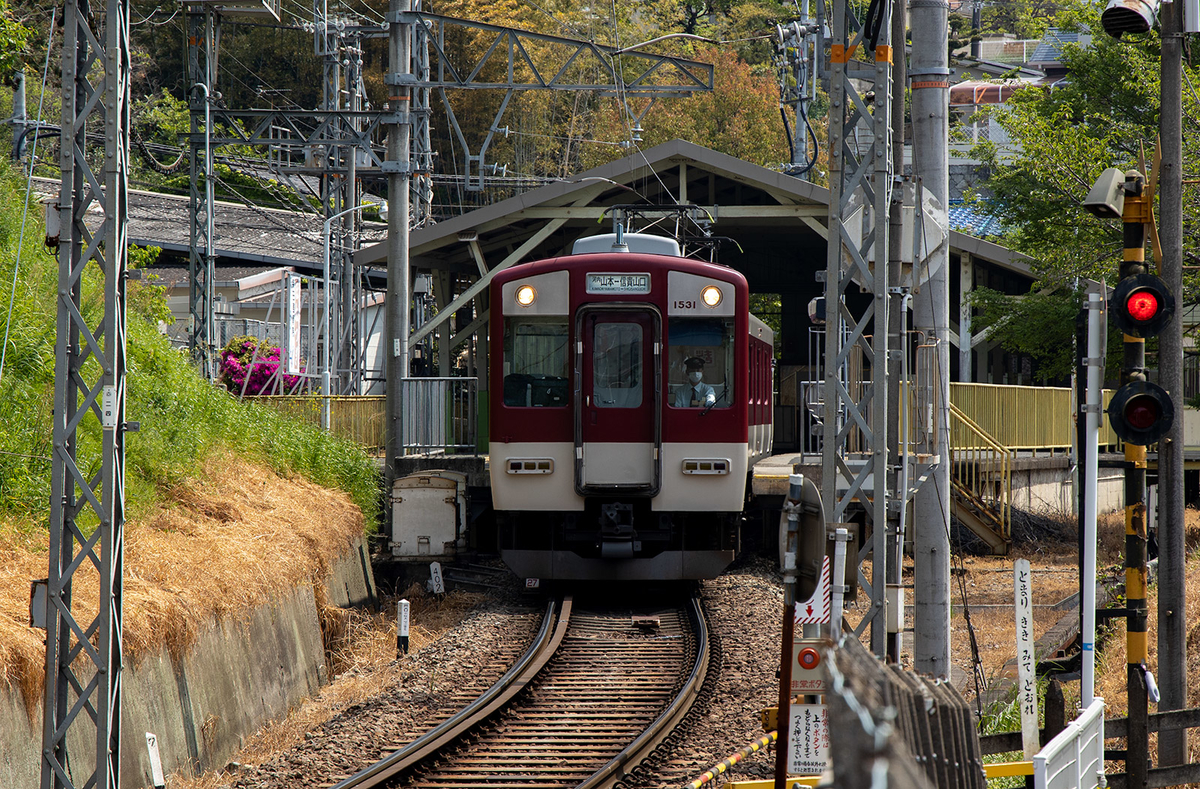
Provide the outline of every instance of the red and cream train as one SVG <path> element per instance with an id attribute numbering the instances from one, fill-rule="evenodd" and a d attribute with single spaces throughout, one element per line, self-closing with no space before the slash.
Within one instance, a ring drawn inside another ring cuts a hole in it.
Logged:
<path id="1" fill-rule="evenodd" d="M 551 580 L 665 580 L 711 578 L 735 557 L 751 465 L 771 450 L 773 331 L 750 313 L 747 280 L 734 269 L 681 257 L 675 241 L 653 235 L 601 235 L 577 242 L 571 255 L 518 265 L 498 274 L 491 283 L 490 474 L 500 556 L 518 576 Z"/>

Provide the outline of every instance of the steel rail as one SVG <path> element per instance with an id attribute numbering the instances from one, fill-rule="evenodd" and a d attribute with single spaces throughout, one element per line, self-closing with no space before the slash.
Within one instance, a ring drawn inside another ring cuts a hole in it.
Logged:
<path id="1" fill-rule="evenodd" d="M 701 691 L 707 674 L 710 652 L 707 625 L 697 596 L 692 596 L 689 601 L 688 611 L 694 627 L 697 641 L 695 662 L 687 680 L 673 701 L 647 729 L 608 763 L 589 778 L 578 785 L 577 789 L 607 789 L 625 778 L 661 744 L 674 730 L 689 711 Z"/>
<path id="2" fill-rule="evenodd" d="M 567 632 L 572 606 L 572 597 L 566 596 L 559 605 L 554 600 L 548 603 L 542 625 L 533 643 L 517 662 L 495 684 L 469 705 L 408 745 L 350 777 L 334 785 L 331 789 L 369 788 L 379 786 L 389 779 L 424 760 L 472 728 L 507 703 L 537 675 L 557 650 Z"/>

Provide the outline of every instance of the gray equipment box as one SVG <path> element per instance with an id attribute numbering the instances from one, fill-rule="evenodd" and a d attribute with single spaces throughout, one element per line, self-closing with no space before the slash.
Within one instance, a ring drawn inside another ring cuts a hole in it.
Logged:
<path id="1" fill-rule="evenodd" d="M 392 496 L 392 525 L 390 546 L 393 557 L 401 560 L 434 561 L 454 560 L 459 548 L 465 547 L 466 514 L 466 475 L 449 470 L 433 470 L 411 474 L 395 481 Z"/>

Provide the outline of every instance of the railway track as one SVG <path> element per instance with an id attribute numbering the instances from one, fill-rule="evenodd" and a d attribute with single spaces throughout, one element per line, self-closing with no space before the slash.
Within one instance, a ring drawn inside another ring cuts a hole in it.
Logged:
<path id="1" fill-rule="evenodd" d="M 496 684 L 468 707 L 409 745 L 336 785 L 333 789 L 437 789 L 585 787 L 591 789 L 614 786 L 655 749 L 683 718 L 703 685 L 709 657 L 709 638 L 698 600 L 694 598 L 676 608 L 610 609 L 576 606 L 570 597 L 548 605 L 541 631 L 521 660 Z"/>

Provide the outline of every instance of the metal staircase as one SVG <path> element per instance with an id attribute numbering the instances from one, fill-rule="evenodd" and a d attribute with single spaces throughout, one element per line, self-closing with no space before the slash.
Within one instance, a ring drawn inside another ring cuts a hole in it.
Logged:
<path id="1" fill-rule="evenodd" d="M 951 404 L 951 466 L 952 512 L 959 522 L 984 541 L 993 555 L 1007 555 L 1011 543 L 1011 476 L 1016 453 L 998 442 L 957 406 Z"/>

